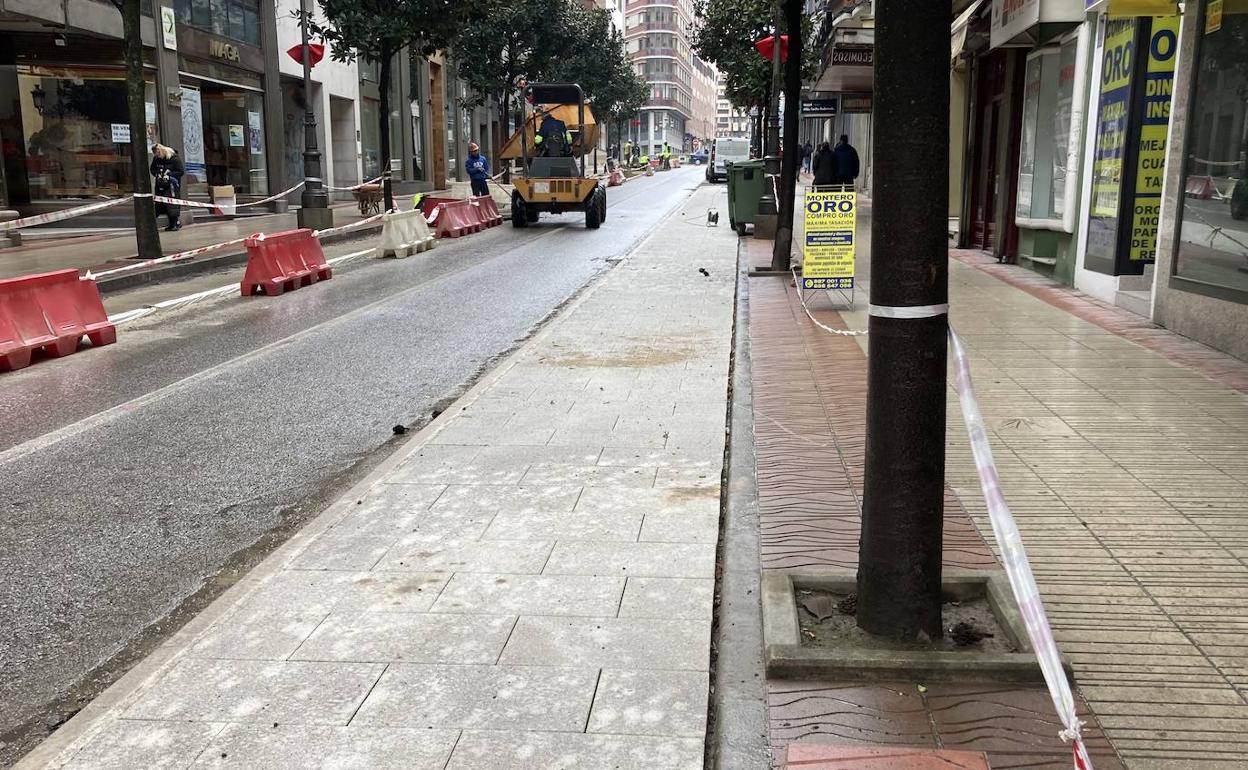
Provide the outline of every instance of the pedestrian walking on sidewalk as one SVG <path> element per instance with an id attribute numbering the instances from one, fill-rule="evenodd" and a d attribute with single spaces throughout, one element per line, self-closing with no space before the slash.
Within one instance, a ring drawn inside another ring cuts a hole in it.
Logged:
<path id="1" fill-rule="evenodd" d="M 185 171 L 183 161 L 173 148 L 157 143 L 152 149 L 153 157 L 150 167 L 150 172 L 155 179 L 154 188 L 156 195 L 171 198 L 180 198 L 181 180 Z M 180 205 L 156 202 L 155 211 L 157 217 L 164 213 L 167 217 L 168 221 L 167 231 L 181 230 L 180 217 Z"/>
<path id="2" fill-rule="evenodd" d="M 475 142 L 470 142 L 468 146 L 469 155 L 465 162 L 465 168 L 470 179 L 472 196 L 484 196 L 489 195 L 488 182 L 490 175 L 490 167 L 488 159 L 480 154 L 479 147 Z"/>
<path id="3" fill-rule="evenodd" d="M 852 188 L 860 170 L 860 163 L 858 153 L 849 143 L 848 136 L 843 134 L 832 152 L 835 160 L 835 179 L 832 183 Z"/>
<path id="4" fill-rule="evenodd" d="M 801 151 L 802 169 L 808 173 L 812 172 L 813 146 L 809 140 L 802 145 Z"/>
<path id="5" fill-rule="evenodd" d="M 814 177 L 813 183 L 816 187 L 834 185 L 836 174 L 835 158 L 828 142 L 822 142 L 819 147 L 818 151 L 814 153 L 812 161 L 812 169 Z"/>

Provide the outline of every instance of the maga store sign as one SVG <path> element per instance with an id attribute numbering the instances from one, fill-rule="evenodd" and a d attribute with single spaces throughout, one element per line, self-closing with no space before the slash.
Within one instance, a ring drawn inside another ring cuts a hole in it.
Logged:
<path id="1" fill-rule="evenodd" d="M 994 48 L 1002 46 L 1039 23 L 1041 8 L 1041 0 L 993 0 L 991 10 L 990 33 L 990 45 Z"/>

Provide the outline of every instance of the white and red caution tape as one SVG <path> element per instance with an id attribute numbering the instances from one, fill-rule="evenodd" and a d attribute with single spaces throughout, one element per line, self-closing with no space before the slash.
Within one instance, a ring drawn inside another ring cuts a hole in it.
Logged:
<path id="1" fill-rule="evenodd" d="M 318 238 L 328 235 L 333 235 L 344 232 L 364 226 L 380 219 L 385 216 L 386 211 L 358 221 L 337 227 L 314 231 L 313 235 Z"/>
<path id="2" fill-rule="evenodd" d="M 241 244 L 250 237 L 264 238 L 264 233 L 258 233 L 251 236 L 246 236 L 161 257 L 128 264 L 98 273 L 88 272 L 82 276 L 82 280 L 95 280 L 161 264 L 185 260 L 210 252 Z M 382 215 L 375 216 L 339 227 L 313 232 L 319 238 L 361 227 L 380 219 Z"/>
<path id="3" fill-rule="evenodd" d="M 59 221 L 87 214 L 126 202 L 131 200 L 134 196 L 119 197 L 68 209 L 40 214 L 32 216 L 0 223 L 0 232 Z"/>
<path id="4" fill-rule="evenodd" d="M 239 288 L 238 281 L 226 285 L 177 298 L 166 300 L 155 304 L 137 308 L 110 316 L 109 321 L 117 325 L 136 320 L 161 311 L 189 305 L 211 298 L 237 292 Z M 329 265 L 336 266 L 359 258 L 376 251 L 370 248 L 326 260 Z"/>
<path id="5" fill-rule="evenodd" d="M 1027 632 L 1057 713 L 1064 726 L 1059 736 L 1071 745 L 1076 770 L 1092 770 L 1092 764 L 1081 734 L 1083 722 L 1078 719 L 1075 701 L 1063 668 L 1060 655 L 1017 526 L 1003 495 L 988 436 L 974 391 L 969 359 L 961 341 L 951 327 L 949 337 L 954 360 L 954 386 L 959 398 L 963 415 L 995 539 L 1016 600 L 1021 611 Z"/>
<path id="6" fill-rule="evenodd" d="M 218 202 L 203 202 L 150 194 L 137 193 L 132 197 L 151 197 L 156 202 L 172 205 L 201 208 L 228 210 L 232 211 L 241 208 L 259 206 L 285 197 L 303 187 L 304 181 L 300 182 L 284 191 L 260 200 L 241 204 L 229 204 Z"/>
<path id="7" fill-rule="evenodd" d="M 89 271 L 83 276 L 83 280 L 93 280 L 156 265 L 189 259 L 207 253 L 243 243 L 249 235 L 244 237 L 193 249 L 166 256 L 133 263 L 94 274 Z"/>

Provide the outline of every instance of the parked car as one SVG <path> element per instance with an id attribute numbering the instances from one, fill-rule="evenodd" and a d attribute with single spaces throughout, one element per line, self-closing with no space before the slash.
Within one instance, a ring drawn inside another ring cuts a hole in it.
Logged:
<path id="1" fill-rule="evenodd" d="M 710 182 L 724 181 L 727 177 L 727 163 L 750 160 L 750 147 L 748 139 L 742 138 L 720 138 L 715 140 L 712 146 L 706 173 L 706 179 Z"/>
<path id="2" fill-rule="evenodd" d="M 701 165 L 707 163 L 710 155 L 710 150 L 704 147 L 694 152 L 690 157 L 690 162 L 695 165 Z"/>

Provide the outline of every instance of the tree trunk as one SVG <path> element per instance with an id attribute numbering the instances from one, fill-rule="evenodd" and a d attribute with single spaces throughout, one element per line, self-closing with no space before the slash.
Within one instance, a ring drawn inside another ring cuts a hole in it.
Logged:
<path id="1" fill-rule="evenodd" d="M 162 256 L 159 231 L 155 213 L 149 165 L 146 127 L 145 86 L 143 75 L 143 51 L 140 22 L 140 0 L 122 0 L 121 11 L 123 26 L 123 54 L 126 70 L 127 102 L 131 143 L 131 172 L 133 189 L 138 195 L 133 199 L 136 237 L 139 258 L 152 259 Z"/>
<path id="2" fill-rule="evenodd" d="M 800 158 L 799 146 L 801 78 L 801 67 L 803 51 L 802 28 L 803 4 L 800 0 L 784 0 L 783 7 L 785 25 L 789 40 L 788 56 L 784 71 L 784 92 L 785 96 L 783 148 L 776 238 L 773 245 L 772 270 L 790 270 L 796 185 Z"/>
<path id="3" fill-rule="evenodd" d="M 390 86 L 392 74 L 392 61 L 395 52 L 383 47 L 379 64 L 379 109 L 380 115 L 379 138 L 382 167 L 382 179 L 384 211 L 392 211 L 394 207 L 391 172 L 390 97 Z"/>
<path id="4" fill-rule="evenodd" d="M 865 631 L 897 640 L 910 640 L 923 633 L 934 639 L 941 636 L 941 585 L 945 439 L 948 270 L 947 224 L 949 111 L 947 30 L 952 22 L 949 3 L 876 0 L 876 39 L 872 253 L 870 301 L 873 308 L 909 308 L 908 317 L 896 318 L 874 309 L 869 320 L 868 391 L 864 498 L 859 558 L 857 625 Z"/>
<path id="5" fill-rule="evenodd" d="M 504 132 L 503 143 L 506 143 L 514 131 L 511 124 L 511 92 L 510 85 L 504 89 L 502 101 L 502 124 L 504 128 Z M 504 173 L 503 179 L 504 183 L 510 183 L 511 179 L 510 174 L 510 162 L 499 159 L 498 163 L 502 166 Z"/>

